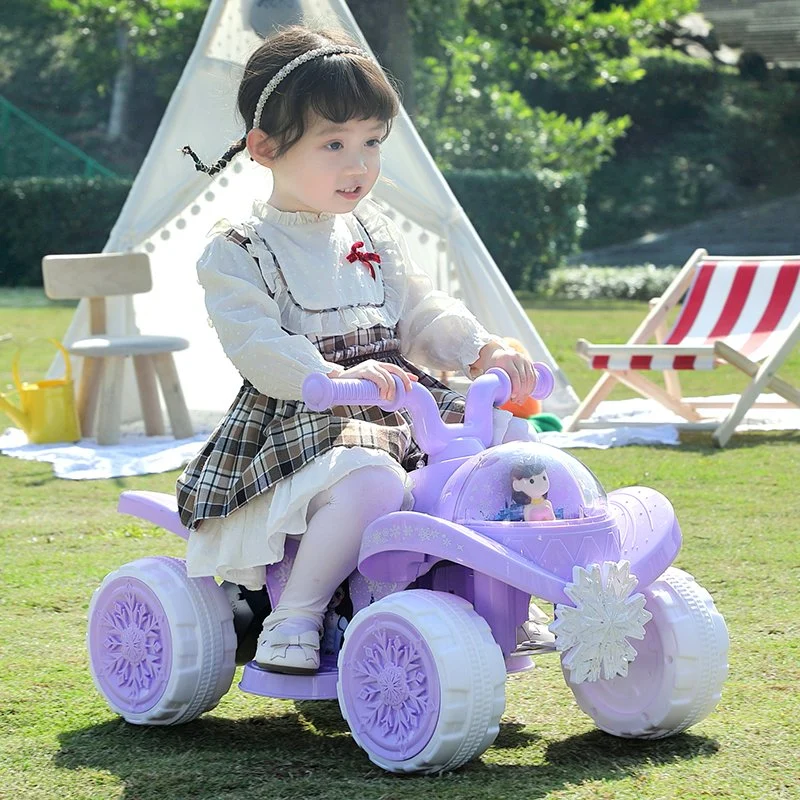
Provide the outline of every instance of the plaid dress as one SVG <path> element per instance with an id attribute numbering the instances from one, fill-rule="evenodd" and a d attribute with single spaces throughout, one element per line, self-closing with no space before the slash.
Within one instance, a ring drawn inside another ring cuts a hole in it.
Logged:
<path id="1" fill-rule="evenodd" d="M 378 449 L 387 453 L 407 471 L 415 469 L 425 457 L 415 441 L 407 411 L 386 412 L 376 407 L 342 406 L 323 412 L 310 411 L 302 401 L 284 400 L 267 397 L 245 380 L 231 407 L 206 444 L 180 477 L 177 486 L 178 507 L 183 524 L 193 531 L 205 519 L 225 517 L 272 488 L 284 478 L 297 472 L 316 457 L 337 447 L 362 447 Z M 368 359 L 396 364 L 418 376 L 420 383 L 431 390 L 445 423 L 463 422 L 464 398 L 406 360 L 400 353 L 400 343 L 393 329 L 375 326 L 338 336 L 309 337 L 326 360 L 346 368 Z"/>
<path id="2" fill-rule="evenodd" d="M 365 201 L 357 215 L 332 216 L 327 221 L 278 211 L 263 202 L 254 204 L 254 220 L 235 228 L 219 227 L 220 236 L 212 241 L 197 268 L 215 292 L 205 301 L 219 316 L 218 333 L 227 323 L 226 312 L 236 318 L 239 309 L 227 277 L 255 292 L 266 292 L 273 305 L 264 304 L 265 313 L 280 313 L 280 328 L 289 335 L 287 347 L 301 335 L 322 355 L 316 368 L 328 361 L 347 368 L 369 358 L 398 365 L 412 373 L 430 390 L 446 423 L 459 423 L 464 417 L 464 398 L 406 360 L 400 352 L 426 353 L 438 369 L 464 366 L 491 337 L 464 306 L 445 295 L 431 297 L 426 281 L 405 254 L 398 234 L 381 212 Z M 407 412 L 385 412 L 375 407 L 337 407 L 324 412 L 311 412 L 301 400 L 270 397 L 245 379 L 233 403 L 209 440 L 176 482 L 180 520 L 193 532 L 186 547 L 189 576 L 215 575 L 255 589 L 263 585 L 264 565 L 282 560 L 286 538 L 305 533 L 309 503 L 339 480 L 361 467 L 392 469 L 401 479 L 424 460 Z M 249 327 L 224 328 L 239 356 L 250 340 Z M 262 360 L 253 359 L 253 378 L 263 389 L 271 384 Z M 401 337 L 412 330 L 427 344 L 401 348 Z M 284 373 L 274 377 L 282 395 L 287 398 Z M 361 256 L 355 249 L 366 242 L 365 251 Z M 247 300 L 258 307 L 260 295 Z M 324 305 L 328 297 L 334 300 L 332 309 Z M 329 261 L 330 269 L 318 270 Z"/>

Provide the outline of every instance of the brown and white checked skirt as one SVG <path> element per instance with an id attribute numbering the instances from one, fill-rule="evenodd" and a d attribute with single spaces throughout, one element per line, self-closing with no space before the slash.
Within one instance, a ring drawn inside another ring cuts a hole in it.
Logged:
<path id="1" fill-rule="evenodd" d="M 177 483 L 177 498 L 182 524 L 194 531 L 203 519 L 226 517 L 320 455 L 336 447 L 367 447 L 385 451 L 408 472 L 418 466 L 424 455 L 415 441 L 407 411 L 386 412 L 376 407 L 346 406 L 323 412 L 311 412 L 302 401 L 281 400 L 265 396 L 245 380 L 234 402 L 201 451 L 186 468 Z M 343 335 L 320 338 L 314 342 L 325 359 L 345 367 L 370 359 L 396 364 L 418 376 L 420 383 L 430 389 L 445 423 L 463 422 L 464 398 L 400 356 L 400 343 L 392 329 L 376 326 Z"/>

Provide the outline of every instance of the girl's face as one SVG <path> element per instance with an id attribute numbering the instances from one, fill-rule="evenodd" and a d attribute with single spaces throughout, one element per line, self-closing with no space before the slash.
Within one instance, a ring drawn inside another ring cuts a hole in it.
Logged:
<path id="1" fill-rule="evenodd" d="M 531 499 L 543 497 L 549 491 L 549 481 L 546 471 L 527 477 L 513 479 L 512 484 L 514 492 L 521 492 L 528 495 Z"/>
<path id="2" fill-rule="evenodd" d="M 381 140 L 386 134 L 386 124 L 376 119 L 361 120 L 355 119 L 340 125 L 316 116 L 310 122 L 302 138 L 280 157 L 266 164 L 273 171 L 274 187 L 270 203 L 280 210 L 340 213 L 351 212 L 373 187 L 380 173 L 380 156 Z"/>

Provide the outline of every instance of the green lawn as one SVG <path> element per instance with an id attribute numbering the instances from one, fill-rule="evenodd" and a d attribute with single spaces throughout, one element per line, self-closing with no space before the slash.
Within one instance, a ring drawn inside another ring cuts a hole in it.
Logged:
<path id="1" fill-rule="evenodd" d="M 572 701 L 554 656 L 539 658 L 537 670 L 509 679 L 506 712 L 497 742 L 483 756 L 456 773 L 437 778 L 396 778 L 380 772 L 352 742 L 334 703 L 297 703 L 251 697 L 233 688 L 214 712 L 183 728 L 135 728 L 111 715 L 91 685 L 83 644 L 90 593 L 107 572 L 129 560 L 152 554 L 182 555 L 182 542 L 175 536 L 114 513 L 117 495 L 126 488 L 171 491 L 177 473 L 93 482 L 55 480 L 50 465 L 0 457 L 0 538 L 0 798 L 159 800 L 229 798 L 384 798 L 526 798 L 660 800 L 667 798 L 800 798 L 800 704 L 797 688 L 800 681 L 799 518 L 800 433 L 737 434 L 725 451 L 714 450 L 707 435 L 689 437 L 680 448 L 624 448 L 602 452 L 576 451 L 609 489 L 641 482 L 665 493 L 675 505 L 686 539 L 676 565 L 693 573 L 711 592 L 731 631 L 730 675 L 721 704 L 712 716 L 683 735 L 657 742 L 621 741 L 597 732 Z M 589 335 L 597 341 L 623 341 L 645 312 L 643 304 L 548 304 L 531 305 L 537 327 L 582 396 L 595 377 L 571 353 L 576 337 Z M 9 331 L 19 338 L 62 335 L 72 313 L 68 306 L 32 306 L 31 294 L 0 295 L 0 336 Z M 686 379 L 687 393 L 736 392 L 742 380 L 717 372 Z M 51 359 L 48 346 L 35 341 L 26 352 L 26 375 L 36 377 Z M 9 383 L 10 345 L 0 341 L 0 392 Z M 800 352 L 787 364 L 786 378 L 800 384 Z"/>

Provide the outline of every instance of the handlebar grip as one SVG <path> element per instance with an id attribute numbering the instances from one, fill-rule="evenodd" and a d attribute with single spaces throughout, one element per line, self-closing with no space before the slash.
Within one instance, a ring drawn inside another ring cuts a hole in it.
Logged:
<path id="1" fill-rule="evenodd" d="M 531 396 L 536 399 L 544 399 L 551 395 L 555 387 L 555 380 L 554 373 L 548 365 L 542 362 L 534 362 L 533 365 L 537 378 L 534 390 Z"/>
<path id="2" fill-rule="evenodd" d="M 376 405 L 381 401 L 379 389 L 375 384 L 369 381 L 360 379 L 339 379 L 333 380 L 323 373 L 313 373 L 304 380 L 302 391 L 303 400 L 312 411 L 323 411 L 338 405 Z"/>

